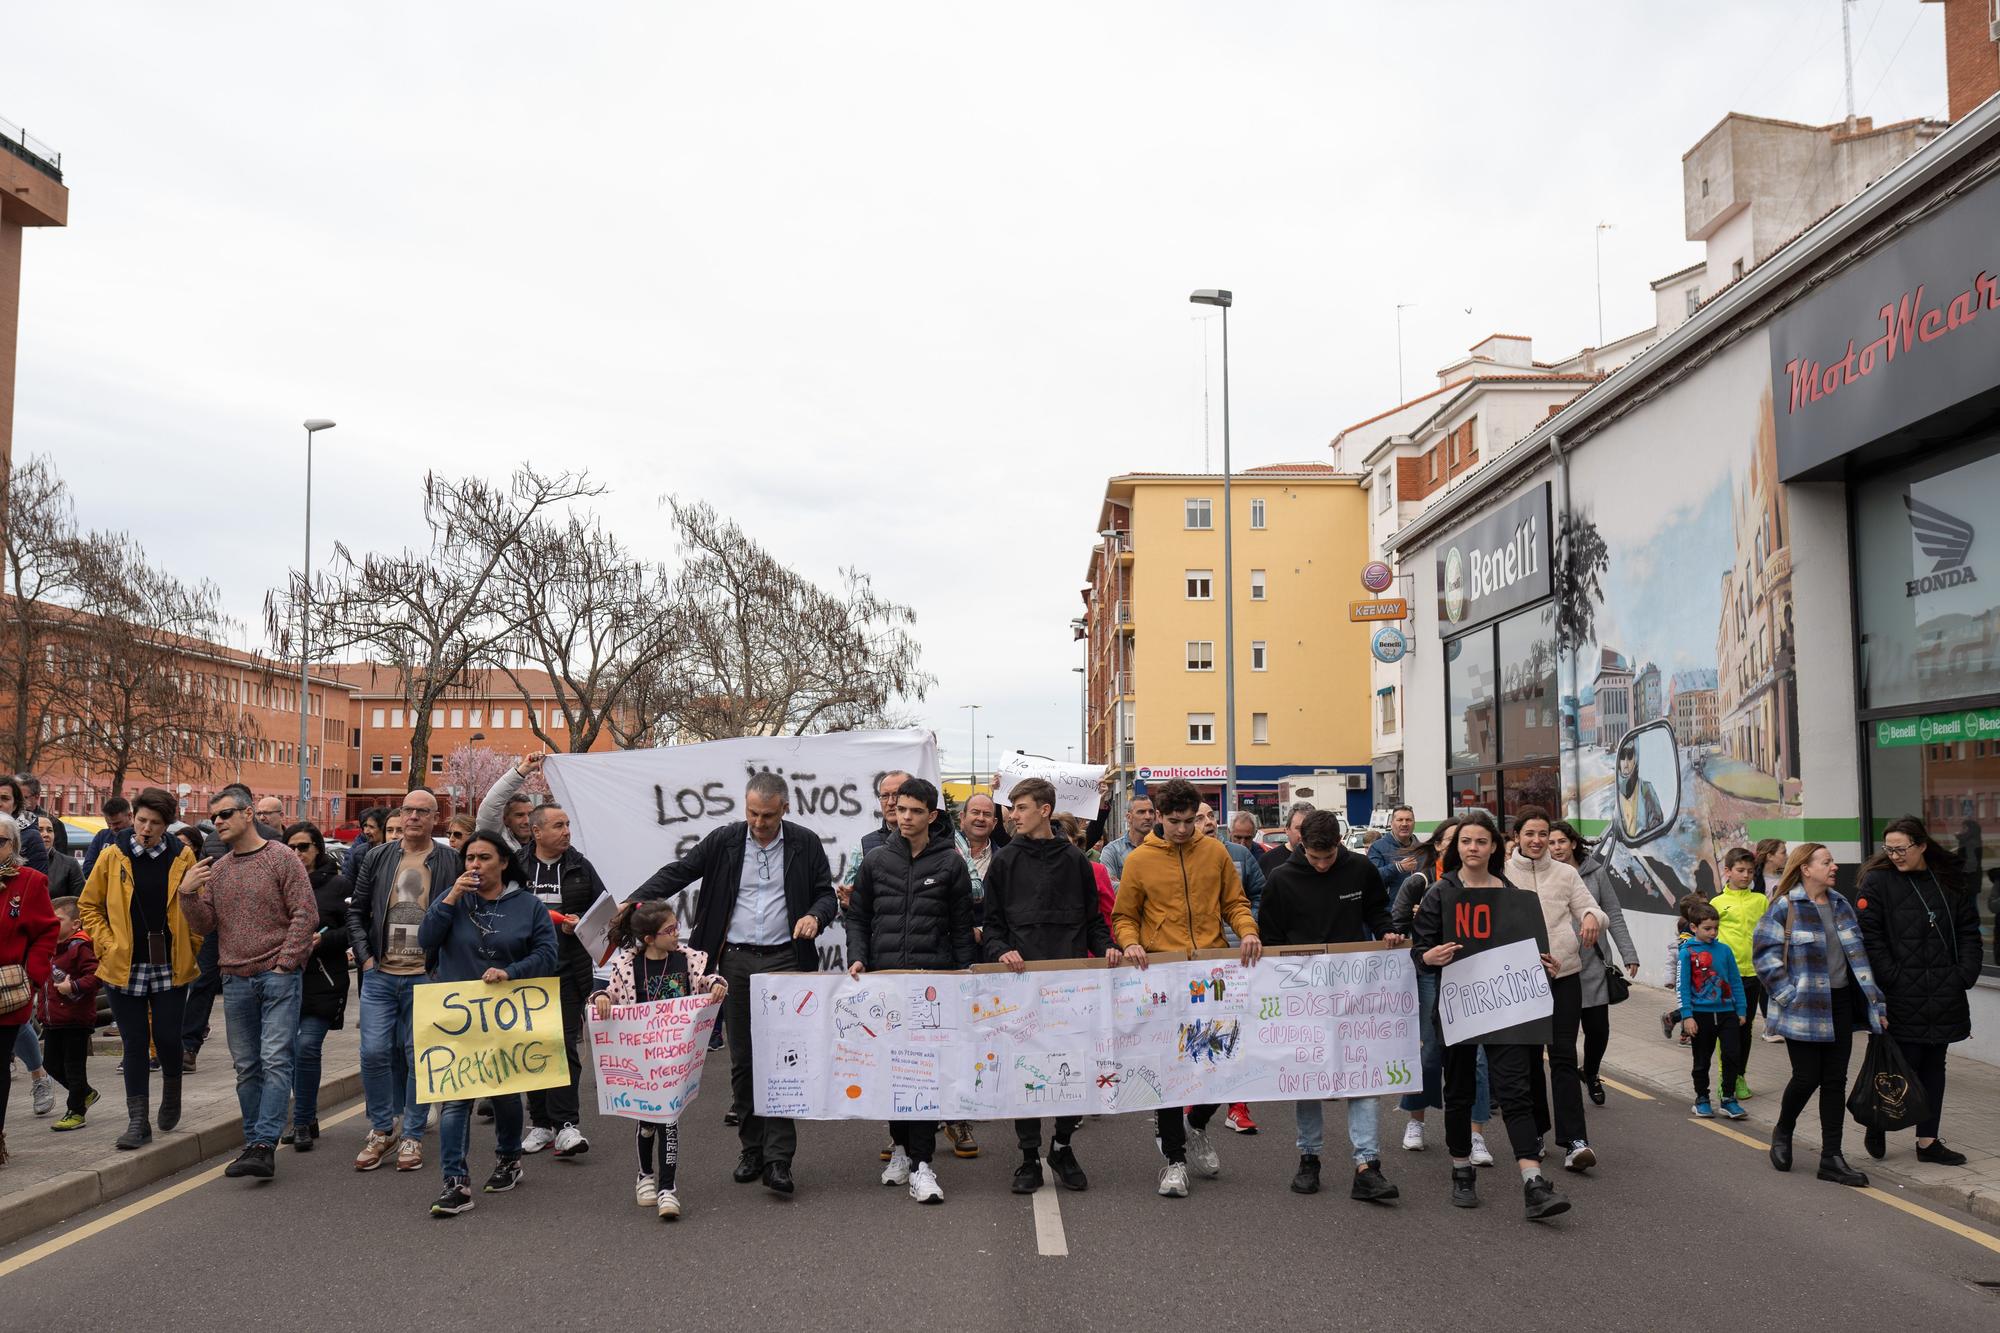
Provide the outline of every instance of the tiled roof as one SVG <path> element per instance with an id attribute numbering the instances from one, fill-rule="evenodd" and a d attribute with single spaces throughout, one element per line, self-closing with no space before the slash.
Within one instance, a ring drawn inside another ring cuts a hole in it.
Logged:
<path id="1" fill-rule="evenodd" d="M 1306 474 L 1313 475 L 1338 475 L 1337 470 L 1327 463 L 1303 462 L 1268 465 L 1246 469 L 1238 475 Z"/>

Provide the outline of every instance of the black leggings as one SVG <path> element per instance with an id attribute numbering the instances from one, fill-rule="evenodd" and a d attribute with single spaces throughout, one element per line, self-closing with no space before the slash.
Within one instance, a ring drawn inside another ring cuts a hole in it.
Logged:
<path id="1" fill-rule="evenodd" d="M 1580 1024 L 1583 1040 L 1583 1052 L 1580 1077 L 1586 1082 L 1595 1081 L 1598 1077 L 1602 1059 L 1608 1047 L 1610 1031 L 1609 1004 L 1586 1007 L 1581 1012 Z"/>
<path id="2" fill-rule="evenodd" d="M 1515 1159 L 1534 1160 L 1539 1156 L 1542 1138 L 1536 1127 L 1531 1080 L 1540 1078 L 1542 1047 L 1531 1045 L 1485 1045 L 1490 1096 L 1502 1116 Z M 1470 1158 L 1472 1127 L 1471 1114 L 1477 1090 L 1479 1044 L 1465 1043 L 1444 1049 L 1444 1101 L 1447 1149 L 1456 1162 Z"/>
<path id="3" fill-rule="evenodd" d="M 1793 1073 L 1783 1092 L 1778 1129 L 1788 1136 L 1795 1129 L 1797 1118 L 1817 1091 L 1823 1155 L 1840 1154 L 1845 1113 L 1846 1079 L 1861 999 L 1859 988 L 1850 983 L 1831 992 L 1830 1005 L 1835 1034 L 1833 1041 L 1815 1042 L 1787 1038 L 1785 1045 Z"/>
<path id="4" fill-rule="evenodd" d="M 127 1099 L 149 1096 L 149 1040 L 158 1053 L 163 1078 L 180 1079 L 182 1072 L 183 1051 L 182 1031 L 188 987 L 180 986 L 143 996 L 134 996 L 108 985 L 106 989 L 123 1048 L 123 1075 Z"/>
<path id="5" fill-rule="evenodd" d="M 1203 1131 L 1220 1106 L 1213 1104 L 1191 1106 L 1184 1114 L 1178 1107 L 1160 1108 L 1156 1113 L 1156 1128 L 1161 1141 L 1161 1150 L 1167 1162 L 1184 1164 L 1186 1160 L 1186 1135 L 1188 1130 Z"/>
<path id="6" fill-rule="evenodd" d="M 1944 1044 L 1904 1042 L 1898 1041 L 1898 1048 L 1912 1068 L 1925 1092 L 1929 1109 L 1926 1117 L 1916 1125 L 1916 1137 L 1920 1139 L 1935 1139 L 1938 1135 L 1946 1081 L 1946 1058 L 1948 1046 Z"/>
<path id="7" fill-rule="evenodd" d="M 658 1188 L 670 1190 L 675 1187 L 678 1157 L 678 1123 L 656 1124 L 643 1122 L 638 1126 L 636 1142 L 641 1174 L 656 1176 Z M 658 1161 L 655 1166 L 656 1148 Z"/>

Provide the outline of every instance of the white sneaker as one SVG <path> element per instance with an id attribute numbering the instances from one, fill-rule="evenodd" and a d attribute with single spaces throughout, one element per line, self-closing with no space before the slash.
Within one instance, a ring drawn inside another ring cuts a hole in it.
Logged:
<path id="1" fill-rule="evenodd" d="M 33 1080 L 32 1091 L 32 1102 L 33 1114 L 37 1116 L 45 1116 L 51 1113 L 55 1103 L 55 1082 L 52 1076 L 45 1073 Z"/>
<path id="2" fill-rule="evenodd" d="M 901 1186 L 909 1184 L 912 1177 L 912 1166 L 906 1150 L 899 1145 L 893 1148 L 892 1154 L 881 1174 L 881 1183 L 885 1186 Z"/>
<path id="3" fill-rule="evenodd" d="M 555 1135 L 553 1141 L 553 1156 L 560 1158 L 565 1158 L 583 1155 L 589 1151 L 589 1142 L 573 1123 L 565 1123 Z"/>
<path id="4" fill-rule="evenodd" d="M 1489 1167 L 1494 1166 L 1494 1159 L 1481 1133 L 1475 1131 L 1472 1135 L 1472 1144 L 1469 1160 L 1474 1166 Z"/>
<path id="5" fill-rule="evenodd" d="M 1189 1189 L 1187 1167 L 1181 1163 L 1170 1163 L 1162 1170 L 1159 1180 L 1158 1193 L 1161 1197 L 1184 1198 L 1188 1196 Z"/>
<path id="6" fill-rule="evenodd" d="M 1570 1146 L 1563 1163 L 1568 1170 L 1580 1172 L 1595 1166 L 1598 1160 L 1593 1150 L 1586 1141 L 1579 1140 Z"/>
<path id="7" fill-rule="evenodd" d="M 923 1204 L 934 1204 L 943 1202 L 943 1193 L 930 1163 L 922 1163 L 914 1166 L 909 1172 L 908 1192 L 912 1199 Z"/>
<path id="8" fill-rule="evenodd" d="M 639 1207 L 653 1207 L 659 1202 L 659 1193 L 656 1176 L 642 1173 L 638 1175 L 635 1188 L 635 1200 Z"/>
<path id="9" fill-rule="evenodd" d="M 1188 1163 L 1208 1178 L 1216 1178 L 1220 1172 L 1219 1156 L 1204 1131 L 1189 1128 L 1186 1143 Z"/>
<path id="10" fill-rule="evenodd" d="M 657 1192 L 657 1215 L 662 1220 L 675 1220 L 681 1216 L 681 1208 L 675 1191 L 671 1189 L 662 1189 Z"/>
<path id="11" fill-rule="evenodd" d="M 522 1150 L 524 1154 L 536 1154 L 546 1149 L 556 1140 L 554 1131 L 540 1127 L 532 1127 L 524 1135 L 522 1141 Z"/>
<path id="12" fill-rule="evenodd" d="M 1402 1148 L 1407 1151 L 1420 1152 L 1425 1150 L 1425 1122 L 1412 1119 L 1407 1124 L 1403 1135 Z"/>

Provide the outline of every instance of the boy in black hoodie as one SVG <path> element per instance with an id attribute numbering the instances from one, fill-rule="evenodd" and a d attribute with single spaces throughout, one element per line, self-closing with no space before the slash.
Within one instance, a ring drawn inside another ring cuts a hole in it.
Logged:
<path id="1" fill-rule="evenodd" d="M 1005 964 L 1016 973 L 1024 970 L 1027 961 L 1117 956 L 1099 901 L 1094 872 L 1084 852 L 1051 828 L 1056 790 L 1045 778 L 1031 777 L 1016 784 L 1008 794 L 1016 833 L 1008 845 L 995 852 L 985 879 L 983 947 L 987 961 Z M 1079 1115 L 1055 1118 L 1048 1165 L 1066 1189 L 1085 1190 L 1089 1181 L 1077 1163 L 1069 1140 L 1082 1119 Z M 1042 1184 L 1040 1121 L 1033 1117 L 1014 1121 L 1023 1159 L 1013 1175 L 1013 1193 L 1031 1193 Z"/>
<path id="2" fill-rule="evenodd" d="M 1391 931 L 1388 894 L 1372 862 L 1342 846 L 1338 818 L 1331 811 L 1315 811 L 1306 817 L 1293 855 L 1269 873 L 1257 921 L 1264 946 L 1351 943 L 1374 939 L 1400 945 L 1408 942 Z M 1383 1177 L 1379 1159 L 1378 1131 L 1380 1098 L 1354 1097 L 1346 1099 L 1349 1135 L 1355 1164 L 1351 1198 L 1365 1202 L 1395 1199 L 1400 1191 Z M 1295 1103 L 1300 1163 L 1290 1188 L 1297 1193 L 1314 1193 L 1319 1189 L 1319 1153 L 1323 1140 L 1324 1102 L 1314 1100 Z"/>

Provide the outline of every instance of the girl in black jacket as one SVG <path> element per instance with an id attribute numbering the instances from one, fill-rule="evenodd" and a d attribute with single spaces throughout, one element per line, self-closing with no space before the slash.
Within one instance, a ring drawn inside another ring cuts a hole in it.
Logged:
<path id="1" fill-rule="evenodd" d="M 301 1009 L 294 1056 L 293 1129 L 284 1139 L 297 1151 L 311 1151 L 320 1132 L 316 1117 L 322 1067 L 322 1048 L 327 1031 L 344 1027 L 344 1011 L 349 989 L 348 937 L 346 916 L 351 887 L 326 850 L 323 833 L 310 821 L 293 824 L 284 831 L 285 843 L 298 854 L 308 874 L 320 914 L 312 951 L 303 968 Z"/>
<path id="2" fill-rule="evenodd" d="M 1973 888 L 1961 884 L 1954 857 L 1931 842 L 1921 821 L 1906 815 L 1887 824 L 1877 855 L 1864 864 L 1854 905 L 1874 976 L 1888 1003 L 1888 1031 L 1919 1077 L 1928 1099 L 1927 1117 L 1916 1126 L 1917 1157 L 1923 1162 L 1957 1166 L 1967 1159 L 1938 1140 L 1948 1046 L 1971 1035 L 1968 992 L 1980 976 L 1981 940 Z M 1868 1153 L 1879 1160 L 1887 1153 L 1885 1132 L 1869 1128 L 1864 1138 Z"/>

